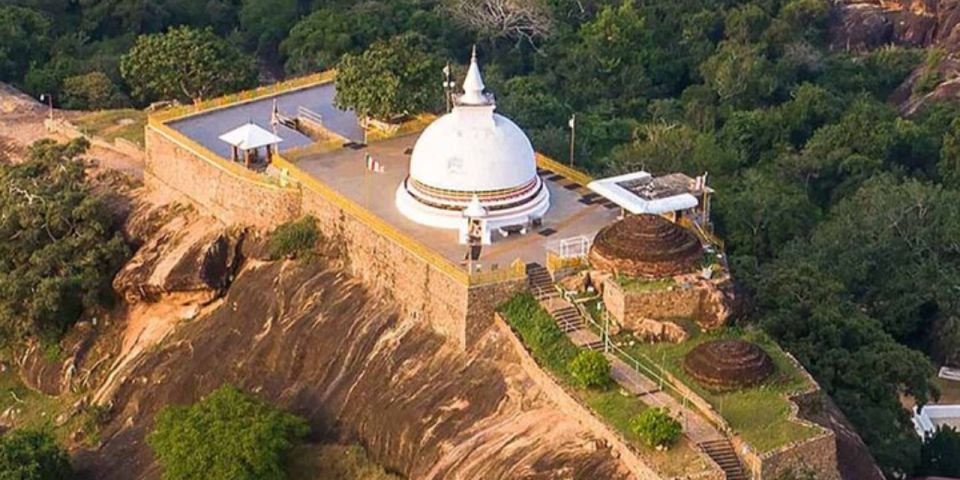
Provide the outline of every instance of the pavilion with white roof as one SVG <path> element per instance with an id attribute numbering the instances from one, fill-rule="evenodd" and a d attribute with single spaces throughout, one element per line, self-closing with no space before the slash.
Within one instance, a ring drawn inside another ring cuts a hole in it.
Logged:
<path id="1" fill-rule="evenodd" d="M 252 163 L 256 163 L 260 160 L 259 148 L 265 148 L 264 159 L 268 162 L 272 155 L 276 150 L 276 145 L 283 141 L 283 139 L 251 121 L 220 136 L 218 138 L 232 146 L 232 161 L 239 161 L 241 151 L 244 163 L 248 168 Z"/>

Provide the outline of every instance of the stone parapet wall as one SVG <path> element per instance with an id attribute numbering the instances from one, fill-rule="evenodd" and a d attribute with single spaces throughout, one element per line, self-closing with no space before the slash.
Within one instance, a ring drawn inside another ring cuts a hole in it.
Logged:
<path id="1" fill-rule="evenodd" d="M 47 119 L 44 124 L 48 131 L 58 133 L 72 139 L 82 137 L 86 138 L 91 144 L 132 158 L 141 162 L 145 161 L 146 156 L 144 150 L 134 143 L 128 140 L 121 138 L 116 138 L 112 142 L 102 138 L 85 134 L 72 123 L 64 119 L 51 120 Z"/>

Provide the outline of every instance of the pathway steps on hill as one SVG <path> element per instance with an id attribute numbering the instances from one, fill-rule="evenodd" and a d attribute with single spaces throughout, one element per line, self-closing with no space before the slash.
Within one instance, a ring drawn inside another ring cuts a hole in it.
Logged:
<path id="1" fill-rule="evenodd" d="M 675 397 L 663 391 L 657 383 L 614 354 L 608 352 L 604 354 L 611 364 L 611 377 L 622 388 L 650 406 L 667 408 L 683 425 L 684 434 L 706 454 L 712 458 L 724 471 L 728 480 L 744 480 L 748 478 L 730 442 L 720 431 L 694 410 L 678 401 Z M 537 263 L 527 264 L 528 282 L 535 296 L 541 304 L 553 317 L 562 331 L 579 347 L 599 351 L 604 351 L 603 339 L 587 326 L 578 309 L 559 295 L 547 270 Z"/>

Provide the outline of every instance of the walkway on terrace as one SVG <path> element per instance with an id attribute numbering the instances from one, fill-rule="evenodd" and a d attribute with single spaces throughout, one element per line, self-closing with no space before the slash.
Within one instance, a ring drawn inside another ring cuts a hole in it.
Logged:
<path id="1" fill-rule="evenodd" d="M 673 396 L 663 390 L 655 381 L 638 371 L 618 356 L 610 352 L 605 352 L 605 356 L 611 363 L 611 378 L 622 388 L 636 397 L 649 406 L 666 408 L 683 426 L 683 433 L 706 454 L 712 458 L 724 471 L 728 480 L 736 480 L 748 478 L 728 438 L 702 416 L 691 408 L 684 405 Z M 528 264 L 528 273 L 531 290 L 541 305 L 555 320 L 562 331 L 579 347 L 599 351 L 604 351 L 604 340 L 587 325 L 578 309 L 568 301 L 560 296 L 553 284 L 548 272 L 540 265 Z"/>

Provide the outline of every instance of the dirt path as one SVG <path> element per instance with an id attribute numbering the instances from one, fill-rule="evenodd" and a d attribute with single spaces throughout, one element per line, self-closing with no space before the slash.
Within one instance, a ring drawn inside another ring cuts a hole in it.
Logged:
<path id="1" fill-rule="evenodd" d="M 50 138 L 60 141 L 67 141 L 66 137 L 48 131 L 43 122 L 50 117 L 50 111 L 47 106 L 8 85 L 0 83 L 0 150 L 14 161 L 22 160 L 28 146 L 39 139 Z M 119 171 L 139 180 L 143 178 L 143 163 L 114 151 L 94 146 L 87 153 L 88 158 L 97 159 L 97 167 L 94 171 Z M 54 118 L 72 118 L 77 116 L 80 112 L 53 110 Z"/>

